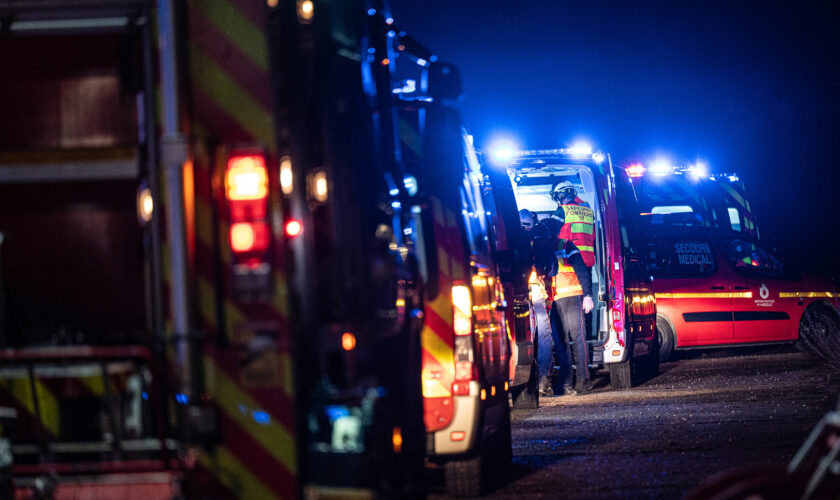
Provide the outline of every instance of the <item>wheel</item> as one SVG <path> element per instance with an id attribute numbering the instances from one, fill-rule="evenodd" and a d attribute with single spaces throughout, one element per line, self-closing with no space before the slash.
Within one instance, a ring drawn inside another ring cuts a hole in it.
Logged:
<path id="1" fill-rule="evenodd" d="M 656 320 L 656 333 L 659 349 L 659 362 L 665 362 L 670 356 L 674 349 L 675 339 L 674 334 L 668 322 L 665 318 L 659 317 Z"/>
<path id="2" fill-rule="evenodd" d="M 464 460 L 446 462 L 444 471 L 447 494 L 452 497 L 480 497 L 484 491 L 486 482 L 486 466 L 481 454 Z"/>
<path id="3" fill-rule="evenodd" d="M 808 308 L 805 313 L 799 327 L 799 340 L 796 344 L 804 351 L 834 361 L 837 357 L 837 348 L 840 341 L 840 329 L 833 311 L 824 306 L 816 306 Z"/>
<path id="4" fill-rule="evenodd" d="M 518 410 L 529 409 L 537 409 L 539 402 L 539 375 L 536 361 L 532 361 L 530 375 L 527 383 L 517 387 L 512 387 L 511 391 L 514 409 Z"/>
<path id="5" fill-rule="evenodd" d="M 636 375 L 636 363 L 633 357 L 632 346 L 628 349 L 627 358 L 624 362 L 618 363 L 612 363 L 608 365 L 609 367 L 610 381 L 613 389 L 628 389 L 632 387 L 635 381 Z"/>

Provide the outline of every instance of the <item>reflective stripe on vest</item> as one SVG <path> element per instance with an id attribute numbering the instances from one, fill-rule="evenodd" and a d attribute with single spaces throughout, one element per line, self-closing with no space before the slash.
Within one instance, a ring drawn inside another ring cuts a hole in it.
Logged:
<path id="1" fill-rule="evenodd" d="M 557 238 L 572 242 L 580 252 L 583 259 L 587 267 L 591 267 L 595 264 L 594 245 L 594 213 L 591 208 L 577 204 L 561 205 L 565 213 L 565 221 Z"/>
<path id="2" fill-rule="evenodd" d="M 553 288 L 553 299 L 555 300 L 560 298 L 583 295 L 582 287 L 573 269 L 566 259 L 558 259 L 559 267 L 557 275 L 555 275 L 552 282 Z"/>

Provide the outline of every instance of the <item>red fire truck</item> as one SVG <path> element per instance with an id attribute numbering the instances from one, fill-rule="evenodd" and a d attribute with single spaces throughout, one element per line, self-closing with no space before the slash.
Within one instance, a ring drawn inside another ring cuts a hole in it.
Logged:
<path id="1" fill-rule="evenodd" d="M 485 201 L 493 196 L 457 113 L 445 103 L 461 94 L 457 71 L 398 29 L 382 2 L 244 1 L 93 0 L 80 3 L 33 0 L 0 5 L 0 100 L 0 263 L 0 402 L 4 444 L 11 440 L 13 481 L 17 496 L 112 498 L 285 498 L 338 495 L 417 496 L 424 460 L 443 464 L 452 494 L 479 494 L 491 472 L 487 456 L 503 464 L 510 456 L 507 367 L 509 352 L 508 307 Z"/>

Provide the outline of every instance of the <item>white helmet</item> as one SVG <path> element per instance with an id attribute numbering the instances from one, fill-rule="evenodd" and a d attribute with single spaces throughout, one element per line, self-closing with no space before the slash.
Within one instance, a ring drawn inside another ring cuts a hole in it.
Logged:
<path id="1" fill-rule="evenodd" d="M 557 203 L 561 203 L 563 199 L 569 198 L 574 199 L 577 195 L 577 191 L 573 184 L 569 181 L 564 181 L 557 184 L 552 188 L 551 195 L 552 199 Z"/>

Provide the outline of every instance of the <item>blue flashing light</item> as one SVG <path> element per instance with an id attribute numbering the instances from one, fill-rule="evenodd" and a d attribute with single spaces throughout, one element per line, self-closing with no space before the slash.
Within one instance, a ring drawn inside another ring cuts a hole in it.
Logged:
<path id="1" fill-rule="evenodd" d="M 367 50 L 368 53 L 371 54 L 375 54 L 376 50 L 374 47 L 369 47 Z"/>
<path id="2" fill-rule="evenodd" d="M 385 22 L 389 25 L 393 24 L 394 20 L 392 17 L 388 17 Z M 390 33 L 389 36 L 391 36 Z"/>
<path id="3" fill-rule="evenodd" d="M 394 30 L 390 30 L 387 32 L 387 36 L 390 38 L 394 38 L 396 36 L 396 32 Z M 393 21 L 392 19 L 391 21 Z M 390 24 L 389 22 L 388 24 Z"/>
<path id="4" fill-rule="evenodd" d="M 398 201 L 394 201 L 391 203 L 391 207 L 397 209 L 401 207 L 401 203 Z"/>
<path id="5" fill-rule="evenodd" d="M 592 157 L 595 162 L 599 164 L 603 162 L 605 159 L 605 155 L 601 152 L 600 151 L 593 154 Z"/>
<path id="6" fill-rule="evenodd" d="M 592 155 L 593 151 L 592 146 L 586 143 L 580 142 L 579 143 L 575 143 L 572 147 L 568 148 L 568 154 L 572 156 L 585 157 Z"/>
<path id="7" fill-rule="evenodd" d="M 420 206 L 416 205 L 415 205 L 411 207 L 411 213 L 418 214 L 419 214 L 422 212 L 422 208 Z"/>
<path id="8" fill-rule="evenodd" d="M 439 58 L 435 55 L 431 55 L 429 59 L 431 63 L 432 62 L 436 62 L 438 59 Z"/>
<path id="9" fill-rule="evenodd" d="M 403 30 L 399 32 L 399 36 L 401 37 L 405 37 L 407 35 L 406 31 Z"/>
<path id="10" fill-rule="evenodd" d="M 187 395 L 182 393 L 179 393 L 175 395 L 176 402 L 180 403 L 181 404 L 188 404 L 189 400 L 188 396 Z"/>
<path id="11" fill-rule="evenodd" d="M 728 179 L 730 182 L 737 182 L 739 181 L 739 177 L 736 175 L 730 175 L 729 174 Z"/>
<path id="12" fill-rule="evenodd" d="M 413 309 L 411 312 L 412 317 L 417 318 L 422 318 L 424 314 L 422 310 L 418 308 L 417 309 Z"/>
<path id="13" fill-rule="evenodd" d="M 417 181 L 415 177 L 411 175 L 404 177 L 403 182 L 407 192 L 408 192 L 409 196 L 414 196 L 418 191 L 418 186 Z"/>
<path id="14" fill-rule="evenodd" d="M 519 148 L 518 141 L 513 137 L 509 135 L 499 135 L 491 140 L 487 149 L 486 147 L 488 163 L 498 167 L 506 167 L 517 157 Z"/>
<path id="15" fill-rule="evenodd" d="M 144 400 L 148 400 L 149 398 L 148 393 L 145 391 L 144 390 L 141 394 L 142 399 Z"/>
<path id="16" fill-rule="evenodd" d="M 389 194 L 392 196 L 397 196 L 399 193 L 399 189 L 397 188 L 393 188 L 389 190 Z"/>
<path id="17" fill-rule="evenodd" d="M 370 8 L 367 12 L 368 15 L 371 16 L 375 15 L 376 13 L 376 9 Z"/>
<path id="18" fill-rule="evenodd" d="M 698 162 L 692 166 L 688 167 L 688 174 L 694 181 L 698 181 L 709 176 L 708 169 L 705 164 Z"/>
<path id="19" fill-rule="evenodd" d="M 657 176 L 663 176 L 668 175 L 673 173 L 673 167 L 669 161 L 664 159 L 658 159 L 647 169 L 652 175 Z"/>
<path id="20" fill-rule="evenodd" d="M 417 61 L 417 64 L 424 67 L 428 65 L 428 61 L 422 58 L 417 58 L 416 63 Z"/>
<path id="21" fill-rule="evenodd" d="M 252 417 L 257 424 L 265 425 L 269 424 L 271 420 L 270 416 L 267 412 L 260 410 L 254 410 L 252 413 Z"/>
<path id="22" fill-rule="evenodd" d="M 324 408 L 325 412 L 332 423 L 339 418 L 349 416 L 350 412 L 346 406 L 340 405 L 329 405 Z"/>

